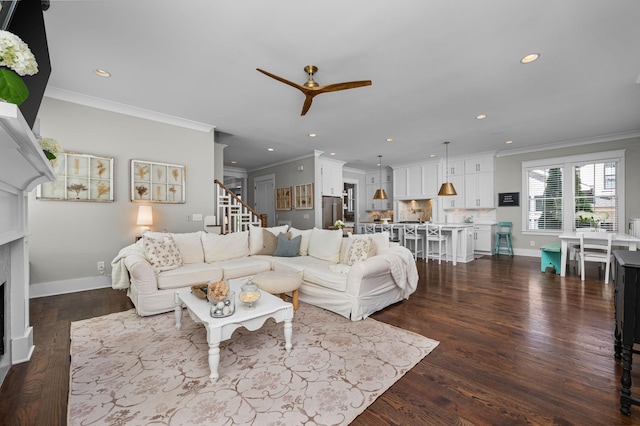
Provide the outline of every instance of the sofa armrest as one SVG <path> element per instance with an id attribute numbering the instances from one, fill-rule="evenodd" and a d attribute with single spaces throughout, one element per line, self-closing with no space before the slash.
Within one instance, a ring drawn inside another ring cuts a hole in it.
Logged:
<path id="1" fill-rule="evenodd" d="M 152 266 L 144 256 L 133 254 L 126 257 L 125 261 L 125 265 L 130 274 L 131 282 L 137 289 L 137 294 L 150 294 L 158 291 L 157 279 L 155 271 Z"/>
<path id="2" fill-rule="evenodd" d="M 380 285 L 393 280 L 391 276 L 389 265 L 381 256 L 375 256 L 363 261 L 354 263 L 351 267 L 348 275 L 346 293 L 356 297 L 362 294 L 366 294 L 375 289 L 380 287 Z"/>

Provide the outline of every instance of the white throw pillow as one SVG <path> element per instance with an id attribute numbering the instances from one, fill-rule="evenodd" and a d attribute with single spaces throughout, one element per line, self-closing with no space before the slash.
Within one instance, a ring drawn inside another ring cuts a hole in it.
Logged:
<path id="1" fill-rule="evenodd" d="M 351 266 L 358 261 L 363 261 L 367 259 L 371 240 L 359 239 L 355 239 L 351 245 L 348 253 L 347 260 L 347 265 Z"/>
<path id="2" fill-rule="evenodd" d="M 286 234 L 288 225 L 284 225 L 273 227 L 269 227 L 265 228 L 258 226 L 250 225 L 249 230 L 249 247 L 250 255 L 255 255 L 259 253 L 264 247 L 263 236 L 263 230 L 267 230 L 277 237 L 281 232 Z"/>
<path id="3" fill-rule="evenodd" d="M 368 250 L 367 258 L 371 258 L 377 254 L 377 245 L 375 239 L 375 235 L 381 235 L 379 234 L 360 234 L 356 235 L 350 234 L 348 238 L 354 241 L 357 240 L 364 240 L 369 243 Z M 344 254 L 344 262 L 342 263 L 347 263 L 348 251 Z M 384 246 L 384 241 L 380 243 Z M 387 241 L 387 248 L 388 246 L 388 239 Z"/>
<path id="4" fill-rule="evenodd" d="M 205 233 L 201 234 L 205 260 L 208 263 L 239 258 L 249 256 L 248 240 L 249 238 L 249 231 L 244 231 L 240 232 L 234 232 L 224 235 Z"/>
<path id="5" fill-rule="evenodd" d="M 201 234 L 205 231 L 196 231 L 198 232 L 186 233 L 171 233 L 179 250 L 184 264 L 204 263 L 204 255 L 201 238 Z"/>
<path id="6" fill-rule="evenodd" d="M 146 257 L 156 272 L 156 273 L 181 267 L 183 264 L 183 260 L 173 238 L 170 234 L 162 234 L 156 237 L 149 236 L 145 233 L 143 236 L 143 245 Z"/>
<path id="7" fill-rule="evenodd" d="M 334 263 L 338 263 L 340 258 L 340 249 L 343 237 L 343 233 L 341 229 L 335 230 L 326 230 L 315 228 L 313 228 L 311 234 L 309 242 L 308 255 L 319 259 L 329 261 Z"/>
<path id="8" fill-rule="evenodd" d="M 301 241 L 299 254 L 302 256 L 307 256 L 308 252 L 310 237 L 313 229 L 302 230 L 291 227 L 289 231 L 291 234 L 291 238 L 296 238 L 299 234 L 302 238 L 301 237 Z"/>

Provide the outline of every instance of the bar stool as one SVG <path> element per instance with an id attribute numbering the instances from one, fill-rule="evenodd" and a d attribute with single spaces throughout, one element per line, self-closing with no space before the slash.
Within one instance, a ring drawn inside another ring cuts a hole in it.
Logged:
<path id="1" fill-rule="evenodd" d="M 419 231 L 418 225 L 407 225 L 405 224 L 403 228 L 403 245 L 411 251 L 413 256 L 416 261 L 418 257 L 426 257 L 425 252 L 425 239 L 423 235 Z"/>
<path id="2" fill-rule="evenodd" d="M 512 222 L 498 222 L 498 229 L 496 233 L 496 240 L 494 250 L 494 254 L 497 255 L 503 250 L 506 250 L 506 254 L 513 257 L 513 250 L 511 240 Z"/>

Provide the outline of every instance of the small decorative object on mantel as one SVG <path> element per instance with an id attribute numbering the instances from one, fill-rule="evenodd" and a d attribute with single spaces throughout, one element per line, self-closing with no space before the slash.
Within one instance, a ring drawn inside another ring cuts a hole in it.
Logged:
<path id="1" fill-rule="evenodd" d="M 60 144 L 53 138 L 46 137 L 39 140 L 39 143 L 46 157 L 50 160 L 53 165 L 55 165 L 55 161 L 58 153 L 62 151 Z"/>
<path id="2" fill-rule="evenodd" d="M 29 97 L 29 91 L 21 76 L 30 75 L 35 75 L 38 71 L 38 65 L 34 56 L 27 44 L 14 34 L 0 29 L 0 100 L 18 105 L 22 104 Z"/>

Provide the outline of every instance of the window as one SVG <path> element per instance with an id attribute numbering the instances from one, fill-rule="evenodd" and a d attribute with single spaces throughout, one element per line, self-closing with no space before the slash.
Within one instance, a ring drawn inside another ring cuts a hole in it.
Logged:
<path id="1" fill-rule="evenodd" d="M 609 231 L 618 231 L 620 223 L 623 223 L 624 201 L 618 194 L 624 194 L 624 151 L 622 150 L 523 162 L 523 191 L 526 195 L 527 208 L 523 210 L 523 232 L 556 234 L 573 231 L 577 228 L 592 225 L 579 219 L 577 212 L 588 212 L 605 219 L 598 225 Z"/>

